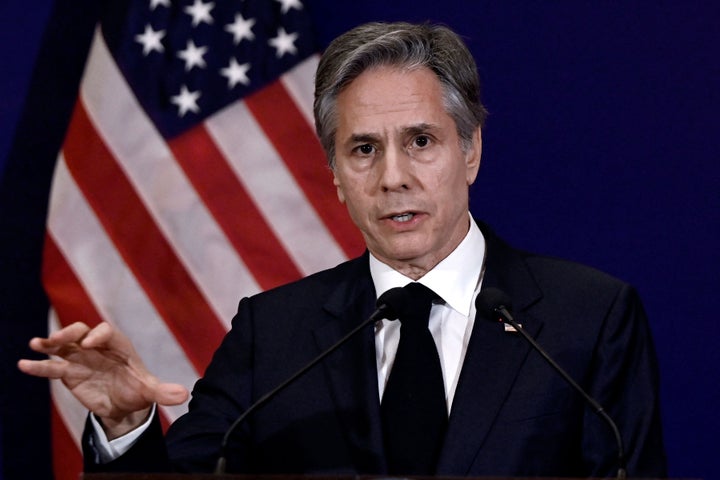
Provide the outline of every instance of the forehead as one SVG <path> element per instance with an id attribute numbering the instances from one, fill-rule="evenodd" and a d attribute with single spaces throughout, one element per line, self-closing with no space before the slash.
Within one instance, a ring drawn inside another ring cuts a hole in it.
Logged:
<path id="1" fill-rule="evenodd" d="M 359 129 L 371 131 L 393 127 L 401 127 L 405 124 L 422 123 L 435 123 L 451 120 L 444 108 L 442 87 L 436 75 L 426 67 L 407 69 L 383 66 L 367 70 L 360 75 L 339 94 L 337 100 L 338 124 L 338 133 Z"/>

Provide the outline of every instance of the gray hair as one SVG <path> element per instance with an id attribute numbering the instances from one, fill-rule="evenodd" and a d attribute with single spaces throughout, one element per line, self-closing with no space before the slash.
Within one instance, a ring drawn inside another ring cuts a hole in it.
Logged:
<path id="1" fill-rule="evenodd" d="M 316 132 L 325 151 L 330 168 L 335 168 L 335 136 L 337 128 L 337 97 L 342 90 L 366 70 L 381 66 L 392 66 L 404 69 L 428 68 L 436 74 L 442 87 L 445 109 L 455 122 L 462 149 L 466 151 L 471 147 L 475 130 L 484 124 L 487 113 L 480 100 L 480 83 L 475 62 L 467 47 L 456 33 L 442 25 L 379 22 L 361 25 L 336 38 L 328 47 L 322 56 L 316 73 L 314 111 Z"/>

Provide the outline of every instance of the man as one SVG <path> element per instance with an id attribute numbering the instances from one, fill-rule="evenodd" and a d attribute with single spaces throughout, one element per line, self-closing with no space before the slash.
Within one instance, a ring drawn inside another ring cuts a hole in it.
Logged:
<path id="1" fill-rule="evenodd" d="M 315 109 L 316 128 L 330 163 L 338 195 L 366 240 L 367 254 L 326 271 L 241 301 L 232 327 L 194 391 L 188 414 L 174 422 L 164 442 L 152 404 L 180 404 L 188 394 L 181 386 L 162 383 L 147 371 L 126 338 L 106 323 L 91 330 L 80 322 L 30 344 L 33 349 L 61 358 L 18 364 L 24 372 L 59 379 L 93 412 L 86 427 L 85 446 L 86 469 L 212 471 L 224 432 L 245 409 L 367 318 L 381 293 L 417 280 L 443 299 L 430 307 L 429 326 L 440 364 L 446 422 L 437 436 L 439 443 L 428 470 L 398 469 L 389 452 L 389 428 L 384 422 L 404 413 L 382 411 L 405 330 L 396 322 L 385 319 L 357 335 L 251 415 L 231 438 L 227 469 L 243 473 L 398 474 L 553 476 L 608 476 L 618 471 L 616 443 L 610 429 L 521 336 L 475 311 L 474 301 L 481 290 L 498 286 L 513 298 L 515 317 L 583 387 L 603 405 L 623 434 L 629 475 L 653 477 L 666 475 L 659 416 L 656 361 L 646 320 L 636 293 L 626 284 L 583 266 L 515 251 L 468 214 L 468 189 L 479 171 L 484 110 L 479 100 L 479 83 L 473 58 L 459 37 L 443 26 L 396 24 L 362 25 L 335 40 L 322 57 L 316 78 Z"/>

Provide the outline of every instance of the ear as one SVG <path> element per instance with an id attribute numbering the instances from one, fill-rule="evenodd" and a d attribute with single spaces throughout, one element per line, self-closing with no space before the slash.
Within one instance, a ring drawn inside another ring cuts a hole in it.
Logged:
<path id="1" fill-rule="evenodd" d="M 338 177 L 335 169 L 332 170 L 333 174 L 333 184 L 334 184 L 336 188 L 336 192 L 340 203 L 344 204 L 345 202 L 345 197 L 342 188 L 341 183 Z"/>
<path id="2" fill-rule="evenodd" d="M 466 171 L 467 184 L 470 185 L 474 182 L 477 176 L 481 162 L 482 144 L 482 139 L 481 128 L 478 126 L 473 135 L 473 139 L 472 146 L 465 155 Z"/>

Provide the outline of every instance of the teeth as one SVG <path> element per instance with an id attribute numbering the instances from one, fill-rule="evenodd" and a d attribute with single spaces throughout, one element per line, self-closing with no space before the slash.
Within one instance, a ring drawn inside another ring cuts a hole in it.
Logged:
<path id="1" fill-rule="evenodd" d="M 403 213 L 405 214 L 397 215 L 396 215 L 391 218 L 395 221 L 402 222 L 406 222 L 412 219 L 414 215 L 415 214 L 409 213 Z"/>

